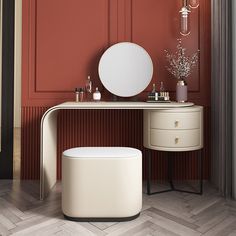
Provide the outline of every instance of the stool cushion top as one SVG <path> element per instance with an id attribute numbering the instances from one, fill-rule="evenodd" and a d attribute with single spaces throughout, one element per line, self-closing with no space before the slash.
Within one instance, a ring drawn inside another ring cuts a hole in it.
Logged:
<path id="1" fill-rule="evenodd" d="M 113 158 L 117 157 L 118 158 L 122 157 L 124 158 L 133 157 L 142 156 L 142 152 L 139 150 L 134 148 L 124 147 L 79 147 L 75 148 L 69 149 L 63 152 L 63 156 L 65 157 L 76 158 Z"/>

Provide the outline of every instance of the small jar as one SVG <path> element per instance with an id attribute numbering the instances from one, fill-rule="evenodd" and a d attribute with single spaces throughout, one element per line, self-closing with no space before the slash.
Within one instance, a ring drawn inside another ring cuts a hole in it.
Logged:
<path id="1" fill-rule="evenodd" d="M 101 94 L 98 89 L 98 87 L 96 87 L 96 90 L 93 94 L 93 100 L 96 101 L 100 101 L 101 99 Z"/>

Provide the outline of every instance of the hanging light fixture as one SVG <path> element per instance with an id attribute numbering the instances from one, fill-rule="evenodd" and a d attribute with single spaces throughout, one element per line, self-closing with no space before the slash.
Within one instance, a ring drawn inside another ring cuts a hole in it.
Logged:
<path id="1" fill-rule="evenodd" d="M 181 35 L 186 36 L 190 34 L 190 21 L 189 23 L 190 19 L 189 14 L 191 12 L 188 7 L 187 0 L 183 0 L 183 5 L 180 11 L 180 31 Z"/>
<path id="2" fill-rule="evenodd" d="M 191 14 L 190 8 L 198 8 L 200 3 L 200 0 L 183 0 L 183 4 L 181 10 L 179 11 L 180 13 L 180 34 L 184 36 L 186 36 L 190 34 L 190 12 Z"/>
<path id="3" fill-rule="evenodd" d="M 192 8 L 197 8 L 199 6 L 200 2 L 199 0 L 189 0 L 189 6 Z"/>

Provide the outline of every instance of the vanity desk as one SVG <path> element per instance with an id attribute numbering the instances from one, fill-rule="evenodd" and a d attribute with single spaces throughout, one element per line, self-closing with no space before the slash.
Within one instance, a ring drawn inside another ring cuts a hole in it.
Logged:
<path id="1" fill-rule="evenodd" d="M 149 149 L 167 151 L 187 151 L 201 149 L 203 141 L 203 131 L 202 120 L 203 110 L 201 106 L 196 106 L 192 103 L 178 103 L 174 102 L 168 103 L 128 102 L 82 102 L 78 103 L 74 102 L 66 102 L 50 108 L 44 114 L 41 121 L 40 171 L 40 199 L 43 200 L 47 195 L 56 182 L 57 144 L 57 115 L 60 110 L 81 109 L 139 109 L 144 110 L 144 146 Z"/>

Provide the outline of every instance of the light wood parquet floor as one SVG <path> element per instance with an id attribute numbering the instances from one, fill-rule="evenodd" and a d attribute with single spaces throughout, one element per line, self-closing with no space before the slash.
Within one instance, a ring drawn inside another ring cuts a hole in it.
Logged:
<path id="1" fill-rule="evenodd" d="M 134 235 L 139 236 L 143 235 L 174 236 L 193 236 L 197 235 L 214 236 L 231 236 L 236 235 L 236 202 L 223 199 L 208 183 L 205 183 L 203 196 L 174 192 L 165 193 L 151 196 L 143 195 L 143 208 L 140 217 L 132 221 L 119 223 L 115 222 L 103 223 L 93 223 L 87 222 L 81 223 L 64 220 L 61 210 L 61 183 L 57 184 L 47 199 L 44 201 L 38 201 L 39 187 L 38 182 L 33 181 L 5 180 L 0 180 L 0 235 L 11 235 L 34 236 L 38 235 L 42 236 L 51 235 L 77 235 L 81 236 L 94 235 L 107 235 L 111 236 L 115 235 L 130 236 Z"/>

